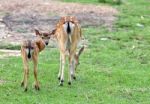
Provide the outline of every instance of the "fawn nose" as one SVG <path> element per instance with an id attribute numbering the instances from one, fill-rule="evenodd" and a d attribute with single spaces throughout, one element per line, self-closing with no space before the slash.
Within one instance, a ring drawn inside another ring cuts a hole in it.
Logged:
<path id="1" fill-rule="evenodd" d="M 47 45 L 48 45 L 48 42 L 44 43 Z"/>

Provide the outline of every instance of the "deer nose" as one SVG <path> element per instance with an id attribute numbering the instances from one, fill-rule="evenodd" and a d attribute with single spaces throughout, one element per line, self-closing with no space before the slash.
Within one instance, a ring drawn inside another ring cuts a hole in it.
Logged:
<path id="1" fill-rule="evenodd" d="M 48 45 L 48 42 L 44 43 L 47 45 Z"/>

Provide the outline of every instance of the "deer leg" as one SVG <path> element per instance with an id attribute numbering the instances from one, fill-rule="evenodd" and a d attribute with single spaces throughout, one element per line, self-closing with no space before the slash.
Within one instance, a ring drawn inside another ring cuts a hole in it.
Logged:
<path id="1" fill-rule="evenodd" d="M 28 63 L 26 59 L 23 59 L 24 68 L 24 72 L 23 79 L 21 83 L 21 86 L 24 86 L 25 90 L 23 91 L 27 91 L 27 82 L 29 75 L 29 68 Z"/>
<path id="2" fill-rule="evenodd" d="M 21 82 L 21 87 L 25 87 L 24 86 L 25 74 L 25 68 L 23 68 L 23 72 L 24 70 L 23 75 L 23 80 Z"/>
<path id="3" fill-rule="evenodd" d="M 74 57 L 74 65 L 76 71 L 78 64 L 79 66 L 79 58 L 77 54 L 75 54 Z"/>
<path id="4" fill-rule="evenodd" d="M 64 72 L 65 60 L 65 52 L 62 52 L 61 55 L 62 60 L 61 61 L 62 65 L 61 69 L 61 73 L 60 84 L 58 85 L 63 86 L 64 78 Z"/>
<path id="5" fill-rule="evenodd" d="M 34 86 L 36 90 L 40 90 L 39 83 L 37 77 L 37 67 L 38 61 L 37 57 L 33 59 L 34 65 L 34 73 L 35 85 Z"/>
<path id="6" fill-rule="evenodd" d="M 29 74 L 29 70 L 28 65 L 25 69 L 25 73 L 24 86 L 25 90 L 23 91 L 27 91 L 28 78 Z"/>
<path id="7" fill-rule="evenodd" d="M 68 84 L 71 85 L 72 77 L 73 75 L 74 77 L 74 55 L 70 54 L 69 57 L 69 65 L 68 78 Z"/>
<path id="8" fill-rule="evenodd" d="M 62 66 L 62 62 L 61 53 L 60 56 L 60 66 L 58 76 L 58 80 L 60 80 L 61 76 Z"/>
<path id="9" fill-rule="evenodd" d="M 72 63 L 71 76 L 74 80 L 76 79 L 75 72 L 76 64 L 75 63 L 75 59 L 73 59 Z"/>

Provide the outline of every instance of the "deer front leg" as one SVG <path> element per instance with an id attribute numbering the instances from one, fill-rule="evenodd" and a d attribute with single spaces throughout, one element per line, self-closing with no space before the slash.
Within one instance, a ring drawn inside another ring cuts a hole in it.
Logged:
<path id="1" fill-rule="evenodd" d="M 76 53 L 74 56 L 74 65 L 76 71 L 78 64 L 79 66 L 79 57 Z"/>
<path id="2" fill-rule="evenodd" d="M 37 57 L 34 57 L 33 61 L 34 63 L 34 77 L 35 81 L 34 86 L 36 90 L 40 90 L 39 83 L 37 77 L 37 71 L 38 59 Z"/>
<path id="3" fill-rule="evenodd" d="M 63 86 L 64 78 L 64 72 L 65 60 L 65 52 L 63 52 L 61 53 L 61 57 L 62 61 L 61 59 L 62 68 L 61 66 L 61 71 L 60 84 L 58 85 Z"/>
<path id="4" fill-rule="evenodd" d="M 84 50 L 84 45 L 79 51 L 78 53 L 74 55 L 75 63 L 75 70 L 76 70 L 78 65 L 80 64 L 79 59 L 79 57 Z"/>

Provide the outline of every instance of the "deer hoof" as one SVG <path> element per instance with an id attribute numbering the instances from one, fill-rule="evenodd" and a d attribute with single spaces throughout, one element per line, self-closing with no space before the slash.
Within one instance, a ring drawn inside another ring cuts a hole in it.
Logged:
<path id="1" fill-rule="evenodd" d="M 21 87 L 25 86 L 24 85 L 24 82 L 21 82 Z"/>
<path id="2" fill-rule="evenodd" d="M 40 87 L 37 85 L 35 85 L 35 89 L 38 90 L 40 90 Z"/>
<path id="3" fill-rule="evenodd" d="M 60 77 L 58 77 L 58 80 L 60 80 Z"/>
<path id="4" fill-rule="evenodd" d="M 76 76 L 75 75 L 71 75 L 71 77 L 75 80 L 76 80 Z"/>
<path id="5" fill-rule="evenodd" d="M 59 86 L 63 86 L 63 82 L 60 82 Z"/>
<path id="6" fill-rule="evenodd" d="M 76 80 L 76 78 L 77 77 L 73 76 L 73 79 Z"/>
<path id="7" fill-rule="evenodd" d="M 71 85 L 71 82 L 69 80 L 68 85 Z"/>
<path id="8" fill-rule="evenodd" d="M 25 87 L 24 92 L 27 92 L 28 89 L 26 88 Z"/>

